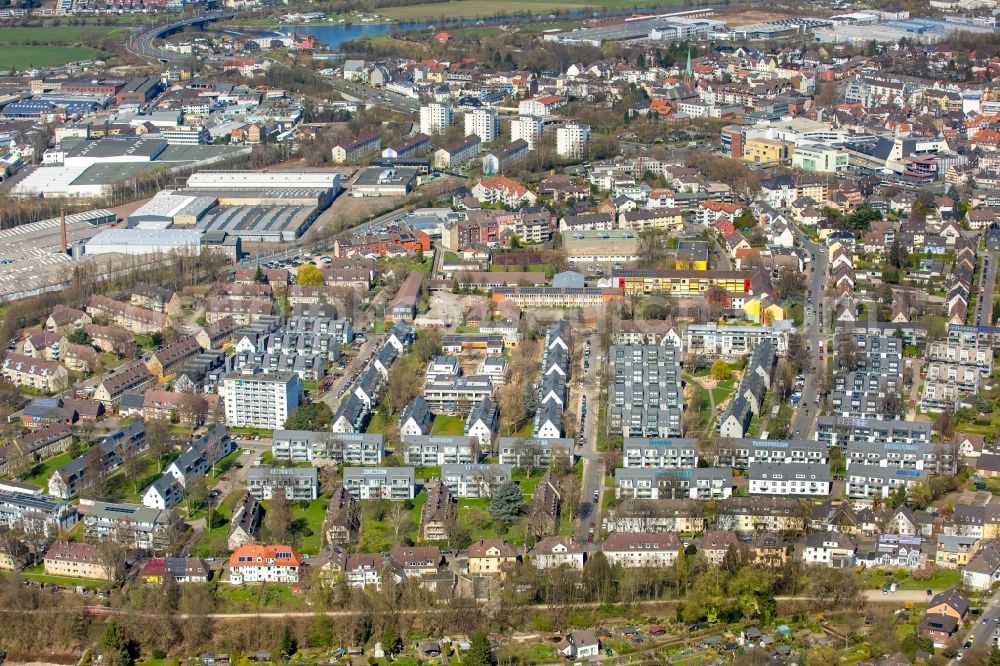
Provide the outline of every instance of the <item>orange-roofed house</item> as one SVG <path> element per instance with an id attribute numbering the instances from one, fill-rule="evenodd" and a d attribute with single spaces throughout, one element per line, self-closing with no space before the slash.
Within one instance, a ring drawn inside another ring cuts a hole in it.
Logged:
<path id="1" fill-rule="evenodd" d="M 554 95 L 541 96 L 521 101 L 518 106 L 518 113 L 522 116 L 546 116 L 552 114 L 555 109 L 565 104 L 567 100 L 565 97 Z"/>
<path id="2" fill-rule="evenodd" d="M 737 204 L 708 200 L 700 203 L 696 213 L 699 224 L 712 225 L 723 219 L 733 222 L 742 214 L 742 207 Z"/>
<path id="3" fill-rule="evenodd" d="M 971 139 L 970 144 L 973 148 L 978 148 L 989 151 L 996 151 L 1000 145 L 1000 132 L 984 129 L 977 132 Z"/>
<path id="4" fill-rule="evenodd" d="M 445 32 L 440 32 L 435 35 L 435 40 L 442 44 L 447 43 L 450 39 L 449 33 Z"/>
<path id="5" fill-rule="evenodd" d="M 760 266 L 761 253 L 759 249 L 755 248 L 744 248 L 742 247 L 735 250 L 734 255 L 737 270 L 741 270 L 755 266 Z"/>
<path id="6" fill-rule="evenodd" d="M 665 116 L 672 113 L 672 107 L 665 99 L 657 98 L 650 102 L 649 110 L 660 115 Z"/>
<path id="7" fill-rule="evenodd" d="M 302 561 L 301 555 L 290 546 L 278 545 L 267 546 L 254 544 L 247 544 L 236 549 L 232 554 L 229 561 L 230 574 L 229 579 L 230 583 L 236 585 L 251 583 L 298 583 Z"/>

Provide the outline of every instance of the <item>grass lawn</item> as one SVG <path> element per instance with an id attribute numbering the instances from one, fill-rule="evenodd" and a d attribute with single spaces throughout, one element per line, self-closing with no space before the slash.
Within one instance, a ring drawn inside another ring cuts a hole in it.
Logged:
<path id="1" fill-rule="evenodd" d="M 726 400 L 727 400 L 732 393 L 732 389 L 723 388 L 718 386 L 710 390 L 710 392 L 715 405 L 719 406 Z"/>
<path id="2" fill-rule="evenodd" d="M 947 589 L 960 584 L 961 580 L 961 572 L 957 570 L 941 569 L 930 579 L 918 580 L 907 574 L 901 577 L 894 572 L 882 569 L 869 569 L 862 573 L 860 579 L 861 587 L 869 589 L 881 589 L 886 583 L 896 582 L 899 590 L 924 590 L 929 589 L 937 591 Z"/>
<path id="3" fill-rule="evenodd" d="M 221 583 L 216 589 L 216 599 L 220 607 L 224 607 L 228 611 L 242 611 L 263 608 L 276 608 L 289 609 L 303 605 L 303 600 L 292 591 L 289 586 L 275 585 L 251 585 L 235 586 Z"/>
<path id="4" fill-rule="evenodd" d="M 443 415 L 439 415 L 434 418 L 431 431 L 431 435 L 454 436 L 460 436 L 464 434 L 464 427 L 465 421 L 460 417 Z"/>
<path id="5" fill-rule="evenodd" d="M 74 458 L 67 452 L 41 462 L 36 465 L 33 469 L 31 475 L 24 479 L 25 482 L 35 484 L 47 488 L 49 478 L 54 470 L 67 464 Z"/>
<path id="6" fill-rule="evenodd" d="M 329 499 L 325 497 L 321 497 L 309 503 L 308 508 L 302 508 L 297 500 L 292 502 L 292 531 L 296 536 L 300 551 L 305 554 L 316 554 L 320 552 L 322 537 L 322 527 Z"/>
<path id="7" fill-rule="evenodd" d="M 242 453 L 242 448 L 238 446 L 235 450 L 218 462 L 215 466 L 214 479 L 224 474 L 231 469 L 234 463 L 238 460 Z"/>
<path id="8" fill-rule="evenodd" d="M 456 329 L 458 333 L 466 333 L 475 334 L 480 333 L 480 327 L 472 326 L 460 326 Z"/>
<path id="9" fill-rule="evenodd" d="M 376 410 L 373 414 L 366 429 L 366 433 L 372 433 L 385 434 L 387 431 L 388 424 L 386 423 L 380 410 Z"/>
<path id="10" fill-rule="evenodd" d="M 373 501 L 361 501 L 362 511 L 361 547 L 364 552 L 380 552 L 388 550 L 404 537 L 408 537 L 413 543 L 417 543 L 420 515 L 423 506 L 427 498 L 427 494 L 422 492 L 417 494 L 412 502 L 414 507 L 408 512 L 408 520 L 398 539 L 391 523 L 392 507 L 397 504 L 402 505 L 402 502 L 389 502 L 389 509 L 382 520 L 376 520 L 371 511 L 377 503 Z"/>
<path id="11" fill-rule="evenodd" d="M 127 359 L 119 359 L 115 353 L 105 352 L 98 355 L 105 369 L 109 370 L 114 369 L 124 364 Z"/>
<path id="12" fill-rule="evenodd" d="M 105 589 L 110 587 L 110 583 L 105 581 L 80 578 L 48 575 L 44 573 L 44 565 L 40 564 L 26 569 L 21 572 L 23 576 L 32 580 L 59 585 L 72 586 L 80 586 L 92 589 Z"/>
<path id="13" fill-rule="evenodd" d="M 441 466 L 419 466 L 415 468 L 415 479 L 427 479 L 440 478 L 441 472 Z"/>
<path id="14" fill-rule="evenodd" d="M 233 492 L 226 496 L 215 510 L 218 514 L 226 519 L 226 523 L 217 528 L 203 530 L 193 547 L 192 552 L 194 557 L 224 557 L 228 555 L 228 544 L 229 520 L 231 520 L 233 508 L 241 497 L 241 492 Z"/>

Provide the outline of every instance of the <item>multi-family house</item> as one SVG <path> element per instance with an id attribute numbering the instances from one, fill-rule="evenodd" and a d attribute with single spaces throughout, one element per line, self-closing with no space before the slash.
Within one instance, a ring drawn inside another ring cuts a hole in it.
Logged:
<path id="1" fill-rule="evenodd" d="M 550 536 L 536 543 L 532 548 L 529 554 L 536 569 L 546 569 L 564 567 L 571 569 L 583 570 L 586 554 L 582 547 L 570 537 Z"/>
<path id="2" fill-rule="evenodd" d="M 323 527 L 324 544 L 346 545 L 351 543 L 357 538 L 360 528 L 360 508 L 355 499 L 342 483 L 338 483 L 332 492 L 324 520 Z"/>
<path id="3" fill-rule="evenodd" d="M 474 575 L 495 575 L 504 576 L 510 569 L 516 565 L 520 558 L 520 554 L 517 548 L 505 541 L 498 539 L 480 539 L 469 547 L 467 551 L 469 574 Z"/>
<path id="4" fill-rule="evenodd" d="M 281 545 L 242 545 L 233 552 L 229 560 L 229 582 L 235 586 L 249 583 L 298 583 L 302 561 L 301 555 L 292 547 Z"/>
<path id="5" fill-rule="evenodd" d="M 47 575 L 56 576 L 102 580 L 110 580 L 112 576 L 112 571 L 99 547 L 90 543 L 72 542 L 56 542 L 49 547 L 44 558 L 44 570 Z"/>
<path id="6" fill-rule="evenodd" d="M 413 467 L 345 467 L 343 471 L 343 483 L 352 496 L 359 499 L 413 500 L 415 490 L 415 471 Z"/>
<path id="7" fill-rule="evenodd" d="M 251 467 L 247 473 L 247 485 L 248 493 L 259 500 L 270 500 L 280 491 L 289 501 L 309 501 L 317 499 L 319 491 L 318 468 L 312 467 L 276 467 L 259 465 Z"/>
<path id="8" fill-rule="evenodd" d="M 659 532 L 633 533 L 614 533 L 609 535 L 602 544 L 601 549 L 611 564 L 629 568 L 640 568 L 649 567 L 666 568 L 672 566 L 676 561 L 679 553 L 683 546 L 676 534 Z"/>
<path id="9" fill-rule="evenodd" d="M 838 532 L 816 532 L 807 536 L 803 553 L 803 560 L 804 564 L 817 565 L 838 568 L 849 568 L 854 566 L 854 559 L 857 548 L 856 540 L 852 536 Z"/>

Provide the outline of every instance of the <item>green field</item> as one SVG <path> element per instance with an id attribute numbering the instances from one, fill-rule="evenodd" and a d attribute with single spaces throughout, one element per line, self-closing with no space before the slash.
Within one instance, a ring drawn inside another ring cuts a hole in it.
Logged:
<path id="1" fill-rule="evenodd" d="M 486 0 L 453 0 L 446 2 L 421 4 L 383 9 L 378 12 L 389 18 L 401 21 L 418 21 L 425 20 L 475 18 L 530 13 L 540 13 L 591 8 L 625 9 L 637 6 L 663 6 L 681 4 L 671 0 L 551 0 L 543 1 L 521 0 L 507 0 L 502 3 L 490 2 Z"/>
<path id="2" fill-rule="evenodd" d="M 431 431 L 431 435 L 454 436 L 460 436 L 464 434 L 464 428 L 465 422 L 463 418 L 459 417 L 443 415 L 437 415 L 433 421 Z"/>
<path id="3" fill-rule="evenodd" d="M 78 61 L 99 59 L 105 54 L 95 49 L 84 47 L 35 46 L 2 46 L 0 50 L 0 69 L 7 70 L 20 70 L 38 67 L 51 67 Z"/>
<path id="4" fill-rule="evenodd" d="M 3 29 L 0 33 L 0 69 L 20 69 L 53 66 L 75 61 L 95 59 L 105 56 L 103 52 L 89 45 L 97 44 L 107 35 L 125 30 L 121 27 L 99 26 L 57 26 L 42 28 L 18 27 Z"/>

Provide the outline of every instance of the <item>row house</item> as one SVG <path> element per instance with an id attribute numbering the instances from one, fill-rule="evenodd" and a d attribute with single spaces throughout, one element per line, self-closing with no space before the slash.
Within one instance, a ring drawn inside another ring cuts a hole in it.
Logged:
<path id="1" fill-rule="evenodd" d="M 122 396 L 128 393 L 142 393 L 147 388 L 153 385 L 156 380 L 144 364 L 136 362 L 119 368 L 104 377 L 95 389 L 93 399 L 102 403 L 107 410 L 112 410 L 120 403 Z"/>
<path id="2" fill-rule="evenodd" d="M 48 491 L 50 495 L 63 499 L 69 499 L 76 496 L 79 490 L 112 473 L 121 466 L 125 458 L 137 456 L 146 450 L 148 445 L 145 435 L 145 424 L 141 420 L 125 426 L 122 430 L 105 437 L 93 447 L 54 471 L 48 481 Z"/>
<path id="3" fill-rule="evenodd" d="M 109 323 L 120 327 L 134 334 L 139 335 L 161 333 L 167 329 L 170 325 L 169 317 L 165 314 L 99 295 L 92 295 L 86 304 L 86 311 L 94 320 Z"/>
<path id="4" fill-rule="evenodd" d="M 648 499 L 674 499 L 685 498 L 703 500 L 721 500 L 732 496 L 734 485 L 731 469 L 713 468 L 672 469 L 650 468 L 636 468 L 619 468 L 615 470 L 615 490 L 617 498 Z"/>
<path id="5" fill-rule="evenodd" d="M 13 385 L 25 387 L 49 393 L 55 393 L 63 390 L 69 386 L 68 370 L 57 362 L 41 360 L 13 352 L 9 352 L 4 359 L 2 367 L 2 376 Z"/>

